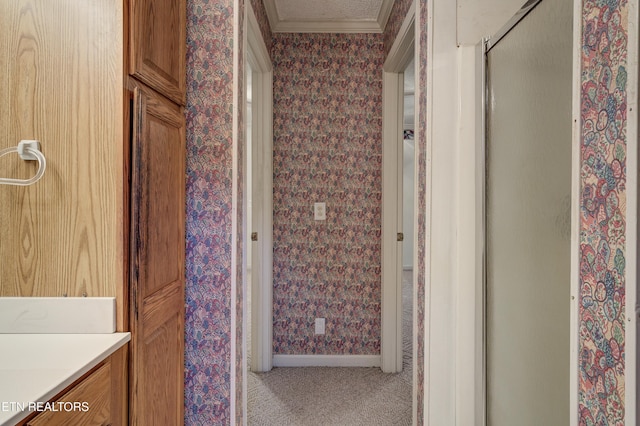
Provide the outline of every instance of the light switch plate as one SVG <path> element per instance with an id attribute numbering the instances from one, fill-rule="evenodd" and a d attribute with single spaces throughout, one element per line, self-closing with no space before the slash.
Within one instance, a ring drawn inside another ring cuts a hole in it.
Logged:
<path id="1" fill-rule="evenodd" d="M 326 220 L 326 203 L 322 202 L 317 202 L 319 203 L 314 203 L 314 219 L 317 220 Z"/>

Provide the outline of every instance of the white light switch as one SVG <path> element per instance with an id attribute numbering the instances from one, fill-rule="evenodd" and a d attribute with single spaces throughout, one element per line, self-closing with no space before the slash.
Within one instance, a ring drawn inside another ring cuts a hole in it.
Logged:
<path id="1" fill-rule="evenodd" d="M 325 334 L 325 318 L 316 318 L 315 321 L 315 334 L 317 335 L 321 335 Z"/>
<path id="2" fill-rule="evenodd" d="M 314 219 L 317 220 L 326 220 L 326 203 L 322 202 L 317 202 L 319 203 L 314 203 Z"/>

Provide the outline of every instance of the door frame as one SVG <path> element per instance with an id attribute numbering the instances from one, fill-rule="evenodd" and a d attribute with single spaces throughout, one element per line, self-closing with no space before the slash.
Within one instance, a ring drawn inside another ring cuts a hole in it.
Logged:
<path id="1" fill-rule="evenodd" d="M 415 53 L 415 1 L 408 11 L 394 43 L 391 48 L 383 67 L 382 155 L 381 262 L 381 370 L 386 373 L 394 373 L 402 371 L 402 243 L 397 240 L 398 233 L 402 231 L 402 193 L 397 193 L 402 181 L 402 142 L 403 136 L 404 72 L 411 59 L 418 56 Z M 417 216 L 417 204 L 413 211 L 414 223 Z M 417 253 L 417 238 L 414 242 L 414 253 Z M 416 191 L 417 179 L 412 190 Z"/>
<path id="2" fill-rule="evenodd" d="M 273 364 L 272 342 L 273 338 L 273 228 L 272 224 L 273 208 L 273 70 L 272 63 L 257 20 L 250 4 L 246 4 L 245 10 L 246 36 L 246 59 L 252 70 L 252 144 L 258 148 L 252 153 L 254 163 L 253 172 L 255 177 L 254 181 L 260 182 L 260 187 L 253 186 L 253 190 L 262 193 L 257 208 L 261 213 L 259 218 L 254 218 L 258 240 L 254 245 L 252 283 L 246 283 L 246 276 L 244 285 L 251 285 L 252 305 L 252 325 L 247 324 L 246 286 L 243 290 L 243 336 L 247 335 L 248 327 L 251 327 L 251 370 L 257 372 L 271 371 Z M 245 223 L 244 239 L 245 255 L 251 241 L 248 237 L 248 224 Z M 247 368 L 246 338 L 243 344 L 243 369 Z M 246 379 L 243 384 L 245 388 L 244 405 L 246 410 Z"/>

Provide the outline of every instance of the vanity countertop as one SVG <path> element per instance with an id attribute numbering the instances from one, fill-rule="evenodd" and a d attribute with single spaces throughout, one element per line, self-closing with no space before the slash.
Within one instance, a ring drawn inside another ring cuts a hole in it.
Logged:
<path id="1" fill-rule="evenodd" d="M 48 401 L 121 347 L 130 340 L 130 333 L 111 333 L 107 334 L 0 334 L 0 426 L 13 425 L 28 416 L 30 412 L 21 410 L 20 405 L 24 406 L 32 403 Z"/>

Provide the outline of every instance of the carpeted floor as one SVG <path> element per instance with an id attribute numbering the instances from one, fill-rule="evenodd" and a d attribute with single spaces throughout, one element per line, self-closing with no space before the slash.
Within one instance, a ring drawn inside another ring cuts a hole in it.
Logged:
<path id="1" fill-rule="evenodd" d="M 248 424 L 252 426 L 282 426 L 287 425 L 302 426 L 401 425 L 412 425 L 412 278 L 411 271 L 405 271 L 403 275 L 403 372 L 396 374 L 383 374 L 379 368 L 276 368 L 266 373 L 249 373 L 248 382 Z"/>

